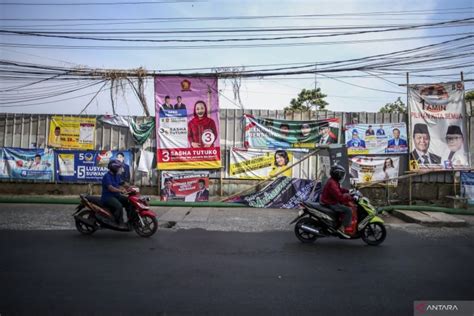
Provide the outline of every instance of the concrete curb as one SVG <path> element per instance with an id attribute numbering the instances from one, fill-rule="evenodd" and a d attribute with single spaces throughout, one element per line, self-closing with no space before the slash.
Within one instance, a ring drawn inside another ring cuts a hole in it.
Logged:
<path id="1" fill-rule="evenodd" d="M 407 222 L 421 224 L 426 226 L 441 227 L 464 227 L 469 225 L 465 220 L 459 219 L 446 213 L 432 212 L 407 211 L 405 210 L 393 210 L 392 213 L 395 216 Z"/>

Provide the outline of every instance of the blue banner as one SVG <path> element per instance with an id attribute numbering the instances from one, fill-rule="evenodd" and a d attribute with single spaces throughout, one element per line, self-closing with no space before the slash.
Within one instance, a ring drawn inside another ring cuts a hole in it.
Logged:
<path id="1" fill-rule="evenodd" d="M 122 180 L 126 182 L 130 182 L 131 168 L 130 166 L 133 161 L 131 151 L 79 151 L 55 150 L 56 174 L 56 180 L 62 182 L 100 182 L 103 176 L 108 172 L 107 165 L 111 159 L 116 159 L 121 160 L 124 164 L 124 169 L 122 175 Z"/>
<path id="2" fill-rule="evenodd" d="M 468 199 L 468 204 L 474 205 L 474 172 L 461 172 L 461 181 L 462 195 Z"/>
<path id="3" fill-rule="evenodd" d="M 52 149 L 31 149 L 9 148 L 0 148 L 0 179 L 30 180 L 53 181 L 53 177 L 54 157 Z"/>

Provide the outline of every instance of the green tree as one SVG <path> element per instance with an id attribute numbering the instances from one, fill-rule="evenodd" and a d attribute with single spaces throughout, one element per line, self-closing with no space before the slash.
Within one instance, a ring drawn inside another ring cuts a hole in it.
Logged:
<path id="1" fill-rule="evenodd" d="M 320 87 L 315 89 L 304 89 L 299 93 L 297 99 L 293 98 L 290 103 L 291 106 L 285 107 L 285 111 L 306 111 L 314 109 L 315 110 L 326 110 L 326 106 L 329 104 L 323 99 L 328 95 L 322 94 Z"/>
<path id="2" fill-rule="evenodd" d="M 382 108 L 380 108 L 379 112 L 384 113 L 397 113 L 395 112 L 402 113 L 407 113 L 407 108 L 405 104 L 401 99 L 399 96 L 398 99 L 394 102 L 385 104 Z"/>
<path id="3" fill-rule="evenodd" d="M 466 92 L 465 96 L 465 100 L 468 101 L 474 100 L 474 90 L 472 90 L 467 92 Z"/>

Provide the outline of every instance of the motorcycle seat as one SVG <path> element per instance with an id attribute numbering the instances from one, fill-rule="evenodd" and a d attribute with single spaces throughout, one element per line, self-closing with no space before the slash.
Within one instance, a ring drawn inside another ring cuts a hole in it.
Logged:
<path id="1" fill-rule="evenodd" d="M 86 194 L 85 199 L 91 203 L 92 203 L 102 208 L 107 209 L 102 203 L 101 200 L 101 196 L 87 195 Z"/>
<path id="2" fill-rule="evenodd" d="M 316 202 L 312 202 L 306 201 L 307 202 L 303 202 L 307 207 L 315 209 L 330 216 L 334 218 L 338 218 L 338 213 Z"/>

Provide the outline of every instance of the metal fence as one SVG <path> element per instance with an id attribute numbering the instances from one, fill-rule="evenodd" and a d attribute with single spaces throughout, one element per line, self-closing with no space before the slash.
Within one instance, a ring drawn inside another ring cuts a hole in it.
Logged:
<path id="1" fill-rule="evenodd" d="M 52 115 L 16 114 L 0 113 L 0 147 L 37 148 L 43 148 L 47 146 L 50 120 Z M 347 124 L 362 123 L 380 124 L 384 123 L 407 122 L 407 115 L 396 113 L 344 112 L 321 111 L 301 112 L 288 112 L 272 110 L 247 110 L 244 112 L 259 117 L 293 120 L 313 120 L 329 118 L 339 118 L 343 127 Z M 140 149 L 156 152 L 156 136 L 154 131 L 148 140 L 142 145 L 136 145 L 127 128 L 113 126 L 97 121 L 96 132 L 96 150 L 134 150 L 134 164 L 137 165 Z M 228 161 L 231 147 L 243 147 L 243 117 L 244 111 L 231 109 L 220 109 L 220 131 L 222 154 L 222 169 L 211 172 L 210 178 L 227 179 Z M 293 168 L 293 175 L 297 177 L 314 179 L 316 175 L 316 157 L 312 157 Z M 453 179 L 453 172 L 448 171 L 439 173 L 417 177 L 414 181 L 423 182 L 452 183 Z M 158 173 L 155 171 L 149 175 L 135 172 L 135 184 L 157 186 Z M 467 104 L 469 140 L 471 156 L 474 151 L 474 137 L 473 128 L 474 124 L 473 105 L 472 101 Z M 304 153 L 296 153 L 294 162 L 298 162 Z M 145 117 L 134 117 L 138 123 L 145 121 Z M 344 132 L 341 132 L 340 141 L 345 142 Z"/>

